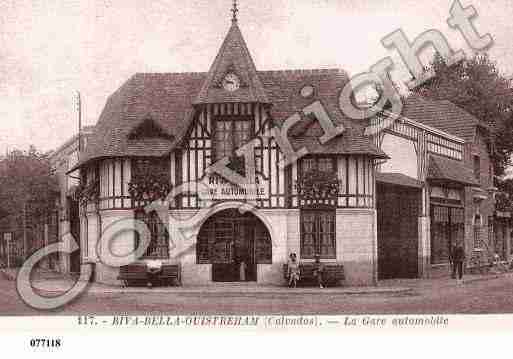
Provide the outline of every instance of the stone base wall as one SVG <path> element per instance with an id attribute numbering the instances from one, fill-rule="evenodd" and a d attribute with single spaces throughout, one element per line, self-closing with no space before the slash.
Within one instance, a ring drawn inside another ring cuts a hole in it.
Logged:
<path id="1" fill-rule="evenodd" d="M 181 271 L 182 279 L 182 285 L 188 286 L 199 285 L 206 285 L 212 283 L 212 265 L 208 264 L 182 263 Z"/>
<path id="2" fill-rule="evenodd" d="M 337 252 L 337 261 L 343 262 L 346 280 L 346 285 L 352 286 L 377 285 L 377 245 L 376 214 L 376 210 L 368 210 L 345 209 L 341 210 L 337 210 L 336 224 Z"/>
<path id="3" fill-rule="evenodd" d="M 116 278 L 119 276 L 119 268 L 111 267 L 99 262 L 95 263 L 95 282 L 111 285 L 122 285 L 122 282 Z"/>
<path id="4" fill-rule="evenodd" d="M 344 265 L 346 277 L 345 284 L 349 286 L 370 285 L 376 285 L 377 276 L 376 211 L 372 209 L 338 209 L 336 213 L 336 260 L 330 260 L 324 262 L 338 262 Z M 286 285 L 283 276 L 283 264 L 287 262 L 290 253 L 295 251 L 300 257 L 300 211 L 296 209 L 262 209 L 254 213 L 265 225 L 269 231 L 272 242 L 272 264 L 257 264 L 257 283 L 268 285 Z M 170 248 L 171 261 L 181 263 L 182 269 L 182 285 L 205 285 L 212 284 L 212 264 L 197 264 L 196 253 L 196 243 L 200 225 L 196 231 L 181 241 L 171 241 Z M 102 263 L 89 251 L 88 260 L 96 264 L 96 281 L 111 284 L 121 284 L 117 279 L 119 269 L 110 267 Z M 127 251 L 133 247 L 133 235 L 126 233 L 113 241 L 117 250 Z M 131 218 L 132 214 L 126 211 L 102 215 L 102 230 L 122 217 Z M 97 238 L 91 238 L 91 243 L 96 243 Z"/>
<path id="5" fill-rule="evenodd" d="M 285 285 L 286 282 L 283 276 L 283 263 L 276 263 L 272 264 L 257 264 L 257 283 L 267 285 Z"/>

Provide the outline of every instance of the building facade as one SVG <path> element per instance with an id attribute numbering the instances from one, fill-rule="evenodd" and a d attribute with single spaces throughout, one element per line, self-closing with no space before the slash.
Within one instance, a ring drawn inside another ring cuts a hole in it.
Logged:
<path id="1" fill-rule="evenodd" d="M 347 285 L 373 285 L 380 278 L 425 277 L 448 273 L 449 249 L 459 240 L 464 241 L 469 263 L 479 256 L 485 243 L 489 243 L 488 222 L 493 213 L 492 178 L 489 163 L 490 146 L 483 128 L 471 118 L 474 128 L 462 125 L 470 116 L 452 104 L 409 99 L 403 114 L 392 126 L 380 128 L 384 123 L 380 115 L 365 123 L 345 118 L 339 108 L 339 94 L 349 80 L 346 72 L 336 69 L 310 70 L 257 71 L 235 18 L 209 71 L 201 73 L 136 74 L 109 97 L 98 122 L 76 164 L 68 167 L 68 173 L 79 170 L 80 180 L 74 215 L 78 214 L 75 226 L 63 218 L 64 225 L 80 238 L 79 265 L 94 266 L 96 281 L 118 284 L 119 267 L 106 260 L 108 252 L 126 256 L 130 262 L 180 263 L 182 284 L 193 285 L 246 280 L 262 284 L 283 284 L 283 266 L 292 252 L 303 262 L 313 261 L 316 255 L 325 263 L 343 263 Z M 366 136 L 364 132 L 369 125 L 378 130 L 376 135 Z M 243 262 L 246 272 L 240 275 Z"/>
<path id="2" fill-rule="evenodd" d="M 181 263 L 182 283 L 187 285 L 240 280 L 240 262 L 246 265 L 246 281 L 280 284 L 284 281 L 282 267 L 291 252 L 297 253 L 301 261 L 313 261 L 318 254 L 323 262 L 343 262 L 347 282 L 353 285 L 367 285 L 376 283 L 376 255 L 375 162 L 386 157 L 363 132 L 362 126 L 343 117 L 338 109 L 338 93 L 348 81 L 347 73 L 337 70 L 257 71 L 237 23 L 235 18 L 210 70 L 204 73 L 136 74 L 109 98 L 80 161 L 72 170 L 79 169 L 85 192 L 91 193 L 80 208 L 81 253 L 83 266 L 94 262 L 98 282 L 117 282 L 119 269 L 103 262 L 98 243 L 118 224 L 130 219 L 144 222 L 149 230 L 150 245 L 139 260 Z M 143 235 L 130 230 L 116 234 L 112 250 L 125 253 L 135 250 Z M 148 210 L 148 204 L 163 203 L 161 194 L 170 191 L 179 193 L 167 198 L 164 211 Z M 286 164 L 288 143 L 295 151 L 302 150 L 309 154 Z"/>
<path id="3" fill-rule="evenodd" d="M 407 213 L 415 212 L 414 208 L 419 208 L 419 232 L 408 223 L 397 223 L 398 219 L 405 216 L 392 216 L 397 221 L 379 222 L 378 241 L 384 258 L 392 269 L 384 269 L 382 277 L 407 276 L 445 276 L 450 272 L 450 247 L 461 240 L 464 245 L 468 269 L 478 268 L 490 262 L 498 250 L 503 260 L 509 260 L 510 242 L 507 221 L 496 219 L 494 177 L 491 155 L 493 144 L 490 129 L 471 115 L 448 101 L 434 101 L 415 96 L 405 99 L 401 122 L 380 133 L 380 148 L 392 158 L 380 167 L 378 175 L 378 218 L 381 212 L 387 221 L 389 211 L 380 211 L 380 197 L 389 198 L 395 191 L 411 199 L 403 200 L 401 196 L 396 203 L 387 200 L 388 207 L 401 207 L 400 203 L 409 203 L 403 211 Z M 418 250 L 418 272 L 414 271 L 415 265 L 410 258 Z M 401 230 L 386 230 L 391 223 Z M 408 128 L 399 132 L 397 128 Z M 405 186 L 410 187 L 406 193 Z M 414 239 L 417 233 L 419 240 Z M 421 203 L 416 207 L 415 202 Z"/>

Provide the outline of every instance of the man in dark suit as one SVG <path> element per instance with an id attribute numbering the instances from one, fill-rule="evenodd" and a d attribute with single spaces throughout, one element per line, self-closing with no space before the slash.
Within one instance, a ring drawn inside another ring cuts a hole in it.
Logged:
<path id="1" fill-rule="evenodd" d="M 453 278 L 457 278 L 461 280 L 463 276 L 463 265 L 465 258 L 465 251 L 461 240 L 458 240 L 456 244 L 452 248 L 450 258 L 451 256 L 452 268 L 453 266 L 452 276 Z"/>

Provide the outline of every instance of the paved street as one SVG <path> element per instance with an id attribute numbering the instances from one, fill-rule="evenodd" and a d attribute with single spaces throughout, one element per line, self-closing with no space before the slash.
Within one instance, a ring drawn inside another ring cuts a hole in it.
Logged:
<path id="1" fill-rule="evenodd" d="M 149 290 L 145 293 L 136 292 L 122 293 L 102 293 L 90 291 L 71 304 L 53 314 L 88 314 L 92 313 L 108 315 L 121 313 L 134 314 L 152 313 L 181 314 L 308 314 L 366 314 L 399 313 L 417 314 L 426 313 L 513 313 L 513 277 L 509 275 L 500 278 L 467 283 L 459 286 L 451 281 L 405 281 L 400 284 L 409 284 L 414 289 L 409 292 L 370 294 L 339 294 L 319 291 L 319 294 L 305 293 L 300 290 L 265 294 L 255 293 L 216 292 L 211 290 L 206 293 L 182 292 L 165 293 Z M 14 283 L 0 276 L 0 315 L 29 315 L 48 314 L 27 307 L 19 298 L 14 287 Z"/>

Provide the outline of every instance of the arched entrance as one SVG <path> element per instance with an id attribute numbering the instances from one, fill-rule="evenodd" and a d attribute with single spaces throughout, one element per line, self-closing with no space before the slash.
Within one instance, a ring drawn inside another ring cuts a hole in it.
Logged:
<path id="1" fill-rule="evenodd" d="M 228 209 L 219 212 L 212 216 L 204 223 L 199 232 L 196 251 L 198 264 L 212 263 L 212 281 L 219 282 L 257 281 L 257 264 L 272 263 L 272 247 L 269 233 L 263 222 L 250 212 L 242 213 L 235 209 Z"/>

